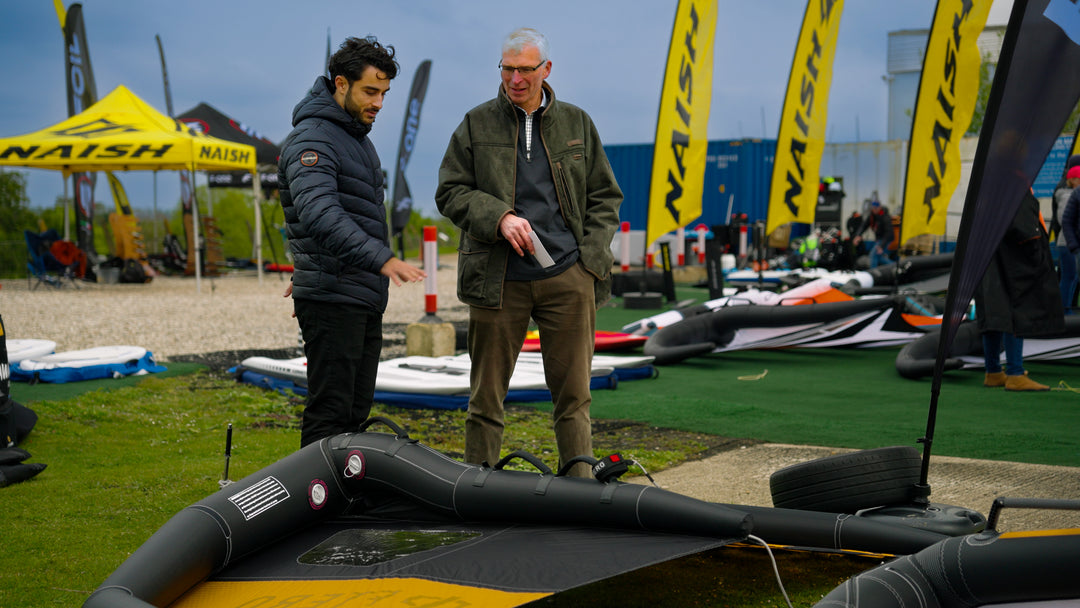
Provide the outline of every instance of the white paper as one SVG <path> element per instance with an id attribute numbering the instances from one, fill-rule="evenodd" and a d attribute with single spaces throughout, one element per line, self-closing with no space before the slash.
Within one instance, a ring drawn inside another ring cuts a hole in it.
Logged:
<path id="1" fill-rule="evenodd" d="M 538 236 L 535 232 L 531 231 L 528 234 L 533 243 L 535 252 L 534 256 L 543 268 L 548 268 L 554 265 L 555 263 L 548 252 L 547 252 Z"/>

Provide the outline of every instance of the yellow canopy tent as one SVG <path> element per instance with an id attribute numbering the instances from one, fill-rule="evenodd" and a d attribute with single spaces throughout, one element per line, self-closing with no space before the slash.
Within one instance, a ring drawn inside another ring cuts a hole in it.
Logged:
<path id="1" fill-rule="evenodd" d="M 63 172 L 65 177 L 77 172 L 147 170 L 232 171 L 243 170 L 256 173 L 256 154 L 253 146 L 231 142 L 196 132 L 182 123 L 159 112 L 122 85 L 85 110 L 55 125 L 29 134 L 0 139 L 0 165 L 56 170 Z M 255 211 L 256 235 L 262 229 L 258 200 L 258 180 L 254 178 L 256 200 Z M 260 281 L 262 277 L 261 248 L 258 248 L 258 269 Z M 197 288 L 201 290 L 198 259 L 196 266 Z M 196 215 L 194 226 L 197 231 L 198 219 Z"/>

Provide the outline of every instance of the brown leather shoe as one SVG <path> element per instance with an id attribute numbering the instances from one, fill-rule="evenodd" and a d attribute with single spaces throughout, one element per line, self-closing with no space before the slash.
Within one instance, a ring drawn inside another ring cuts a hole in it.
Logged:
<path id="1" fill-rule="evenodd" d="M 1002 387 L 1006 385 L 1006 374 L 1003 370 L 998 372 L 990 373 L 985 373 L 984 387 Z"/>
<path id="2" fill-rule="evenodd" d="M 1005 391 L 1046 391 L 1051 390 L 1049 386 L 1038 383 L 1031 379 L 1026 375 L 1007 376 L 1005 382 Z"/>

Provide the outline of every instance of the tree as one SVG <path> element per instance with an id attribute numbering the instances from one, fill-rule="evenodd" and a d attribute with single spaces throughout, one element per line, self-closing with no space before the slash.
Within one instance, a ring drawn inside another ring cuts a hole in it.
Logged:
<path id="1" fill-rule="evenodd" d="M 23 173 L 0 170 L 0 277 L 25 277 L 27 256 L 23 231 L 27 229 L 36 230 L 36 216 L 29 206 L 29 199 L 26 192 L 26 179 Z"/>
<path id="2" fill-rule="evenodd" d="M 423 230 L 425 226 L 434 225 L 438 228 L 439 233 L 446 236 L 448 240 L 437 240 L 437 250 L 442 251 L 452 251 L 456 248 L 459 236 L 459 229 L 446 218 L 438 214 L 435 219 L 427 218 L 413 208 L 408 222 L 403 230 L 406 257 L 419 257 L 419 251 L 423 244 Z M 397 246 L 396 241 L 392 244 L 396 255 L 397 253 Z"/>
<path id="3" fill-rule="evenodd" d="M 971 123 L 965 135 L 978 135 L 982 128 L 987 108 L 990 92 L 997 66 L 996 62 L 997 58 L 986 52 L 983 57 L 980 67 L 980 77 L 978 93 Z M 1071 136 L 1075 134 L 1080 120 L 1080 103 L 1073 110 L 1063 128 L 1062 134 Z"/>
<path id="4" fill-rule="evenodd" d="M 34 227 L 27 222 L 33 223 L 34 213 L 29 209 L 29 199 L 26 192 L 26 178 L 23 173 L 0 170 L 0 235 L 6 237 L 16 232 L 21 236 L 22 230 Z"/>
<path id="5" fill-rule="evenodd" d="M 981 131 L 988 105 L 989 96 L 993 81 L 993 77 L 996 71 L 996 58 L 989 53 L 985 53 L 980 66 L 979 77 L 979 86 L 972 118 L 970 125 L 965 135 L 978 135 Z"/>

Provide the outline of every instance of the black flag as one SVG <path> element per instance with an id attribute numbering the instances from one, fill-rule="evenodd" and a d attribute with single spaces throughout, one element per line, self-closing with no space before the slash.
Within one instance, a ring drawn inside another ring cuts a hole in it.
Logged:
<path id="1" fill-rule="evenodd" d="M 74 2 L 65 14 L 59 13 L 62 9 L 58 3 L 57 7 L 65 42 L 65 74 L 69 117 L 79 114 L 97 101 L 96 86 L 89 55 L 81 4 Z M 76 244 L 92 261 L 96 255 L 93 236 L 94 188 L 96 177 L 94 173 L 77 173 L 72 175 L 74 195 L 74 212 L 76 227 Z"/>
<path id="2" fill-rule="evenodd" d="M 159 52 L 164 88 L 165 99 L 168 116 L 173 117 L 174 113 L 168 76 L 163 46 L 160 36 L 156 34 L 155 38 Z"/>
<path id="3" fill-rule="evenodd" d="M 924 442 L 923 479 L 924 484 L 944 361 L 971 299 L 987 268 L 990 260 L 1065 124 L 1080 95 L 1080 70 L 1065 66 L 1080 66 L 1080 8 L 1075 0 L 1015 0 L 990 94 L 963 209 L 936 359 L 927 432 Z"/>
<path id="4" fill-rule="evenodd" d="M 426 92 L 431 64 L 431 60 L 425 60 L 417 67 L 410 92 L 399 147 L 394 182 L 391 221 L 391 234 L 400 234 L 409 220 L 412 209 L 412 198 L 406 180 L 405 171 L 415 144 L 419 124 L 421 109 Z"/>

